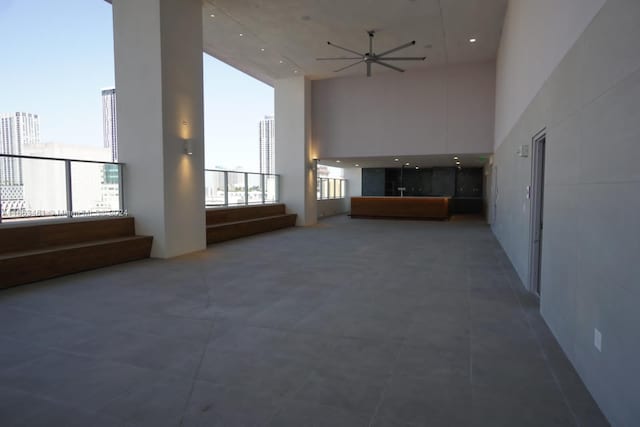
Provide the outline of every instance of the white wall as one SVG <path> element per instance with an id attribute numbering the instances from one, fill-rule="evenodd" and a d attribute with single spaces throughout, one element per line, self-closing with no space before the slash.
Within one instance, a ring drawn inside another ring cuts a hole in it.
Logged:
<path id="1" fill-rule="evenodd" d="M 590 391 L 613 426 L 640 426 L 640 343 L 638 302 L 640 298 L 640 233 L 640 62 L 640 44 L 637 39 L 640 17 L 640 2 L 636 0 L 608 0 L 552 72 L 507 133 L 494 156 L 499 197 L 493 230 L 526 286 L 528 281 L 530 206 L 525 196 L 525 187 L 531 184 L 531 158 L 517 157 L 516 148 L 530 143 L 534 133 L 547 128 L 547 141 L 541 283 L 541 312 L 553 333 Z M 523 31 L 535 22 L 557 22 L 555 3 L 530 15 L 527 8 L 513 9 L 507 17 L 506 35 L 521 41 L 520 49 L 501 50 L 501 56 L 528 49 L 528 39 L 512 35 L 517 23 L 522 23 Z M 511 64 L 518 59 L 501 57 L 498 61 L 498 76 L 509 81 L 527 82 L 526 74 L 522 75 Z M 603 334 L 601 353 L 594 346 L 594 328 L 598 328 Z M 495 122 L 509 123 L 513 114 L 499 111 Z M 576 15 L 584 14 L 583 3 L 572 2 Z M 544 27 L 552 34 L 562 34 L 558 29 Z M 549 52 L 556 54 L 555 45 Z"/>
<path id="2" fill-rule="evenodd" d="M 362 195 L 362 168 L 357 168 L 344 168 L 344 177 L 347 181 L 347 187 L 346 192 L 347 198 L 354 197 L 358 197 Z"/>
<path id="3" fill-rule="evenodd" d="M 375 74 L 371 77 L 348 77 L 314 81 L 312 85 L 312 105 L 313 139 L 318 148 L 318 158 L 355 157 L 395 155 L 415 155 L 459 153 L 488 153 L 493 151 L 494 99 L 495 87 L 495 64 L 491 62 L 436 68 L 424 72 L 388 73 Z"/>
<path id="4" fill-rule="evenodd" d="M 602 6 L 607 0 L 509 0 L 500 44 L 497 65 L 495 141 L 497 147 L 504 139 L 548 77 Z"/>
<path id="5" fill-rule="evenodd" d="M 341 214 L 347 213 L 349 210 L 349 205 L 347 197 L 340 199 L 318 200 L 317 203 L 317 209 L 318 219 Z"/>

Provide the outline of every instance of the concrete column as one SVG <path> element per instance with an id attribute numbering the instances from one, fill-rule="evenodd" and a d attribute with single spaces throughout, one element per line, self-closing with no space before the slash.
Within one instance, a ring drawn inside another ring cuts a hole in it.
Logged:
<path id="1" fill-rule="evenodd" d="M 125 164 L 125 202 L 129 213 L 135 217 L 137 234 L 154 235 L 152 257 L 167 258 L 206 248 L 204 192 L 203 74 L 202 0 L 113 0 L 115 71 L 117 102 L 119 157 Z M 185 140 L 190 140 L 192 155 L 184 154 Z"/>
<path id="2" fill-rule="evenodd" d="M 315 162 L 316 154 L 311 137 L 311 82 L 304 77 L 276 80 L 275 90 L 275 172 L 281 175 L 280 189 L 281 201 L 287 205 L 287 211 L 298 214 L 297 225 L 302 226 L 317 224 L 316 189 L 316 175 Z"/>

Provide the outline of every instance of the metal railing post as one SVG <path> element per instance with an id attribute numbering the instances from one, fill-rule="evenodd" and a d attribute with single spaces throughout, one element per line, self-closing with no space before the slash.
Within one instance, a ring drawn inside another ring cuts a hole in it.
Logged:
<path id="1" fill-rule="evenodd" d="M 228 202 L 228 172 L 226 171 L 224 171 L 224 206 L 227 207 L 228 207 L 229 203 Z"/>
<path id="2" fill-rule="evenodd" d="M 266 181 L 266 175 L 264 174 L 260 174 L 261 180 L 261 192 L 262 204 L 265 204 L 266 202 L 266 193 L 265 189 Z M 1 222 L 1 218 L 0 216 L 0 220 Z"/>
<path id="3" fill-rule="evenodd" d="M 71 160 L 65 160 L 65 170 L 66 192 L 66 199 L 67 217 L 72 219 L 73 215 L 73 204 L 72 189 L 71 166 Z"/>
<path id="4" fill-rule="evenodd" d="M 119 197 L 120 211 L 122 215 L 127 214 L 126 211 L 124 201 L 124 190 L 123 192 L 124 184 L 124 177 L 123 173 L 124 169 L 124 165 L 120 164 L 118 166 L 118 181 Z"/>
<path id="5" fill-rule="evenodd" d="M 247 205 L 249 204 L 248 195 L 248 173 L 244 173 L 244 187 L 245 201 L 245 205 Z"/>

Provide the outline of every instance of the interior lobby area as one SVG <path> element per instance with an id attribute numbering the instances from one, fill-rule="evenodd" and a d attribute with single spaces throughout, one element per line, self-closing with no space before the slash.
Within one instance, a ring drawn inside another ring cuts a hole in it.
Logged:
<path id="1" fill-rule="evenodd" d="M 532 426 L 605 426 L 609 425 L 539 314 L 537 298 L 527 292 L 489 228 L 482 222 L 441 222 L 369 220 L 335 216 L 311 227 L 289 229 L 219 244 L 209 250 L 168 260 L 150 259 L 83 273 L 3 291 L 0 308 L 0 418 L 5 426 L 73 425 L 136 426 Z"/>
<path id="2" fill-rule="evenodd" d="M 56 222 L 91 237 L 72 242 L 66 232 L 50 232 L 63 249 L 21 247 L 29 238 L 41 246 L 49 240 L 33 232 L 23 239 L 14 229 L 48 227 L 37 218 L 15 226 L 0 215 L 0 426 L 176 426 L 633 427 L 640 426 L 640 151 L 640 0 L 315 0 L 106 0 L 112 10 L 119 163 L 110 163 L 118 172 L 118 218 L 73 218 L 71 159 L 60 159 L 69 217 Z M 226 209 L 232 186 L 239 205 L 234 213 L 206 204 L 203 54 L 208 54 L 274 88 L 274 174 L 208 170 L 221 186 Z M 26 274 L 67 268 L 77 262 L 85 264 L 67 275 L 34 283 Z M 319 176 L 323 167 L 341 167 L 340 179 Z M 230 240 L 263 231 L 260 221 L 274 222 L 277 231 Z M 84 249 L 100 237 L 100 248 L 99 257 Z M 262 218 L 249 218 L 249 208 L 262 209 Z M 17 161 L 19 155 L 4 155 L 2 165 Z M 250 206 L 249 188 L 253 186 L 255 206 Z"/>

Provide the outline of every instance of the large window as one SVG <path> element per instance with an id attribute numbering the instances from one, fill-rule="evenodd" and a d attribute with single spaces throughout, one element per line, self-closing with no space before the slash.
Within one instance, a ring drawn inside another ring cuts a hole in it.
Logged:
<path id="1" fill-rule="evenodd" d="M 346 180 L 341 178 L 318 178 L 317 183 L 317 200 L 341 199 L 345 197 L 346 184 Z"/>

